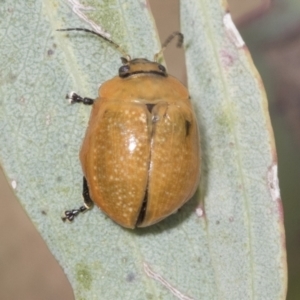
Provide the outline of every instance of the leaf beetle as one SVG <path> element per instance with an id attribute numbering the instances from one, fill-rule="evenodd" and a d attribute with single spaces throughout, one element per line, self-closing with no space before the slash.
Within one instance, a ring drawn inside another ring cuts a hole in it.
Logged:
<path id="1" fill-rule="evenodd" d="M 83 191 L 84 205 L 78 209 L 68 210 L 64 212 L 63 220 L 71 221 L 80 213 L 92 208 L 94 203 L 107 215 L 118 224 L 127 228 L 144 227 L 157 223 L 176 211 L 193 196 L 198 185 L 200 174 L 200 140 L 196 117 L 190 99 L 188 91 L 180 81 L 168 74 L 164 66 L 158 63 L 158 59 L 168 44 L 177 35 L 179 39 L 178 46 L 183 43 L 183 35 L 179 32 L 175 32 L 166 40 L 161 49 L 154 57 L 153 62 L 143 58 L 131 59 L 119 45 L 97 32 L 82 28 L 66 28 L 57 31 L 84 31 L 99 36 L 111 44 L 123 54 L 122 65 L 119 69 L 119 74 L 101 85 L 96 99 L 82 97 L 73 92 L 66 96 L 71 103 L 82 103 L 88 105 L 92 105 L 92 109 L 89 122 L 80 152 L 80 159 L 84 176 L 83 181 Z"/>

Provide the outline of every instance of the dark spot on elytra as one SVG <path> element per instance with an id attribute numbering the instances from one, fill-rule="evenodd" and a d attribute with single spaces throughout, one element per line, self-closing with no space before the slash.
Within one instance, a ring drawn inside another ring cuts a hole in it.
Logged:
<path id="1" fill-rule="evenodd" d="M 154 104 L 146 104 L 147 108 L 150 113 L 152 113 L 153 107 L 156 105 Z"/>
<path id="2" fill-rule="evenodd" d="M 191 123 L 191 121 L 190 123 L 187 119 L 185 122 L 186 134 L 187 137 L 189 134 Z"/>

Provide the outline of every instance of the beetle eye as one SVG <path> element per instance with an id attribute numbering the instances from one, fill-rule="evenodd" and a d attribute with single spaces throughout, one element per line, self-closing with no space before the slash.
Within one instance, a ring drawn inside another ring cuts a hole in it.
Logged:
<path id="1" fill-rule="evenodd" d="M 120 67 L 119 70 L 119 76 L 121 76 L 121 77 L 128 73 L 130 68 L 129 67 L 128 65 L 124 65 Z"/>
<path id="2" fill-rule="evenodd" d="M 163 72 L 164 73 L 166 73 L 166 68 L 162 65 L 158 65 L 159 70 Z"/>

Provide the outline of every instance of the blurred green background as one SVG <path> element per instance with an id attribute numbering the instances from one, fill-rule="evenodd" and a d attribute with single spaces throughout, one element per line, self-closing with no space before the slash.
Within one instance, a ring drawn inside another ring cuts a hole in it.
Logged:
<path id="1" fill-rule="evenodd" d="M 300 0 L 251 0 L 229 0 L 229 10 L 251 53 L 254 61 L 261 75 L 268 95 L 270 111 L 276 142 L 279 165 L 279 179 L 284 210 L 288 264 L 288 300 L 300 300 L 300 147 Z M 0 169 L 0 299 L 23 300 L 57 299 L 65 300 L 74 299 L 71 288 L 65 276 L 32 224 L 15 198 L 11 189 Z M 165 39 L 168 34 L 179 29 L 179 5 L 177 0 L 149 0 L 155 18 L 161 40 Z M 181 52 L 172 45 L 165 52 L 169 73 L 179 78 L 182 82 L 186 83 L 184 58 Z"/>

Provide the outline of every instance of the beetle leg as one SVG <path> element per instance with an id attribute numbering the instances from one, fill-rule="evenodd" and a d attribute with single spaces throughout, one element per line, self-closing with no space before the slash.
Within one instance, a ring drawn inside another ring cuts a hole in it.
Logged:
<path id="1" fill-rule="evenodd" d="M 92 208 L 94 203 L 93 202 L 91 198 L 90 199 L 88 184 L 87 186 L 87 181 L 85 177 L 83 177 L 83 190 L 82 195 L 84 199 L 84 203 L 86 208 L 89 209 L 91 209 Z"/>
<path id="2" fill-rule="evenodd" d="M 65 211 L 63 216 L 62 219 L 64 222 L 67 221 L 72 222 L 77 215 L 91 209 L 93 206 L 93 202 L 90 197 L 87 182 L 85 177 L 83 177 L 83 190 L 82 195 L 84 199 L 84 205 L 82 206 L 78 209 L 74 209 Z"/>
<path id="3" fill-rule="evenodd" d="M 74 92 L 70 92 L 70 93 L 66 95 L 66 99 L 68 99 L 70 104 L 78 103 L 82 103 L 86 105 L 92 105 L 94 103 L 94 99 L 89 98 L 85 97 L 84 98 L 80 96 Z"/>

